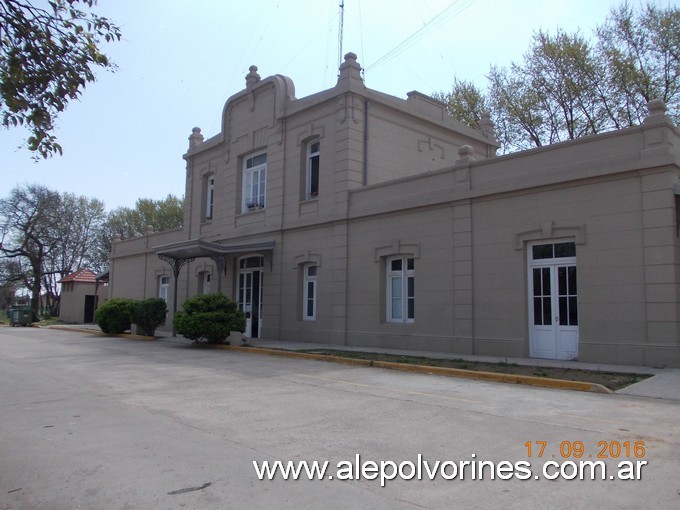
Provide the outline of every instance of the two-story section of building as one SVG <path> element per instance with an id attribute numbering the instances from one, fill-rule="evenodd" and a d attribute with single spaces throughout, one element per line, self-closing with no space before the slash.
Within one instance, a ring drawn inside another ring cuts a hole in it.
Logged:
<path id="1" fill-rule="evenodd" d="M 680 366 L 680 242 L 678 236 L 678 205 L 680 193 L 680 134 L 666 116 L 664 103 L 652 102 L 645 125 L 497 158 L 492 122 L 484 116 L 477 132 L 449 118 L 443 104 L 414 91 L 404 100 L 366 88 L 355 55 L 348 53 L 335 87 L 297 100 L 291 79 L 278 75 L 261 79 L 254 65 L 246 77 L 246 88 L 226 100 L 220 133 L 206 140 L 197 127 L 191 134 L 186 160 L 185 218 L 182 229 L 115 242 L 111 257 L 111 295 L 136 298 L 162 296 L 175 311 L 188 296 L 219 291 L 234 299 L 246 315 L 248 338 L 518 357 L 573 359 L 597 362 Z"/>

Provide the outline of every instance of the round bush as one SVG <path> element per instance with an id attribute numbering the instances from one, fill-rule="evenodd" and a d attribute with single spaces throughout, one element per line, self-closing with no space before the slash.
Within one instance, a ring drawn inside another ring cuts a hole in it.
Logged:
<path id="1" fill-rule="evenodd" d="M 173 319 L 173 325 L 176 332 L 191 340 L 198 341 L 204 340 L 211 343 L 219 343 L 224 341 L 229 335 L 231 331 L 245 331 L 246 320 L 243 312 L 239 311 L 235 303 L 222 294 L 215 293 L 213 294 L 199 295 L 188 299 L 184 302 L 182 311 L 178 312 Z"/>
<path id="2" fill-rule="evenodd" d="M 132 309 L 131 321 L 138 326 L 141 334 L 148 336 L 155 336 L 155 330 L 165 323 L 167 311 L 166 302 L 160 298 L 150 298 L 133 303 Z"/>
<path id="3" fill-rule="evenodd" d="M 109 334 L 120 334 L 130 329 L 131 325 L 131 313 L 136 301 L 126 298 L 113 298 L 100 306 L 95 313 L 95 321 L 104 333 Z"/>

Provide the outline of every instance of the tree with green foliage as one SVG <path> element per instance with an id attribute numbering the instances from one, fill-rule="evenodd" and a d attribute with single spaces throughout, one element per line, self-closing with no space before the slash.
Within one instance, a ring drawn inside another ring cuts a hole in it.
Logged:
<path id="1" fill-rule="evenodd" d="M 83 267 L 88 267 L 97 270 L 102 268 L 96 257 L 96 242 L 104 219 L 103 203 L 99 200 L 76 196 L 69 193 L 60 193 L 36 184 L 15 187 L 8 197 L 0 200 L 0 258 L 3 262 L 0 266 L 4 278 L 28 288 L 32 292 L 31 305 L 35 313 L 39 313 L 40 295 L 44 293 L 47 306 L 52 314 L 58 314 L 60 295 L 58 281 L 65 276 Z"/>
<path id="2" fill-rule="evenodd" d="M 671 120 L 680 125 L 680 9 L 676 7 L 663 8 L 650 4 L 637 10 L 626 3 L 612 10 L 607 19 L 597 29 L 592 40 L 578 33 L 570 34 L 560 29 L 554 34 L 542 31 L 536 32 L 522 62 L 512 64 L 508 67 L 491 66 L 486 92 L 476 88 L 473 84 L 455 79 L 452 93 L 436 92 L 434 97 L 447 103 L 449 115 L 476 129 L 483 109 L 490 111 L 502 152 L 522 150 L 640 124 L 647 114 L 647 102 L 656 98 L 665 101 Z"/>
<path id="3" fill-rule="evenodd" d="M 95 81 L 94 68 L 99 67 L 113 71 L 116 67 L 99 48 L 102 43 L 119 40 L 121 36 L 119 28 L 108 19 L 90 12 L 97 0 L 51 0 L 47 2 L 48 6 L 40 6 L 29 0 L 0 0 L 0 116 L 5 127 L 24 125 L 31 133 L 27 141 L 27 148 L 43 158 L 62 153 L 62 149 L 54 134 L 56 117 L 66 108 L 69 101 L 79 98 L 86 84 Z"/>
<path id="4" fill-rule="evenodd" d="M 473 82 L 463 81 L 454 78 L 454 83 L 451 92 L 436 92 L 431 96 L 436 99 L 447 104 L 450 116 L 466 125 L 475 129 L 479 129 L 479 122 L 483 113 L 490 111 L 490 105 L 485 95 Z"/>
<path id="5" fill-rule="evenodd" d="M 101 200 L 75 195 L 71 193 L 62 193 L 60 197 L 59 211 L 59 221 L 55 223 L 51 234 L 55 240 L 56 248 L 46 256 L 43 275 L 43 288 L 45 295 L 45 305 L 50 311 L 51 315 L 59 315 L 61 293 L 59 280 L 81 268 L 87 267 L 95 272 L 103 271 L 107 261 L 100 258 L 97 251 L 99 236 L 105 220 L 104 204 Z"/>
<path id="6" fill-rule="evenodd" d="M 31 309 L 38 314 L 46 258 L 56 249 L 56 241 L 52 235 L 59 218 L 59 208 L 60 198 L 59 193 L 37 185 L 14 188 L 8 198 L 0 200 L 0 226 L 2 230 L 2 238 L 0 242 L 0 251 L 2 258 L 17 261 L 13 265 L 15 273 L 21 270 L 21 278 L 31 293 Z M 15 279 L 20 276 L 15 274 Z"/>
<path id="7" fill-rule="evenodd" d="M 164 199 L 156 200 L 145 198 L 141 198 L 137 200 L 134 208 L 120 207 L 109 212 L 103 227 L 100 250 L 107 255 L 111 250 L 113 240 L 117 234 L 123 239 L 128 239 L 144 235 L 149 225 L 153 227 L 155 231 L 164 231 L 176 229 L 182 226 L 184 218 L 184 199 L 168 193 Z"/>
<path id="8" fill-rule="evenodd" d="M 604 91 L 602 98 L 614 99 L 607 104 L 607 111 L 610 121 L 617 127 L 640 124 L 647 113 L 647 103 L 653 99 L 661 99 L 666 103 L 670 117 L 680 126 L 680 10 L 679 6 L 663 8 L 648 4 L 638 14 L 627 2 L 613 9 L 607 21 L 597 29 L 597 53 L 600 60 L 599 67 L 607 73 L 599 77 L 598 83 Z"/>

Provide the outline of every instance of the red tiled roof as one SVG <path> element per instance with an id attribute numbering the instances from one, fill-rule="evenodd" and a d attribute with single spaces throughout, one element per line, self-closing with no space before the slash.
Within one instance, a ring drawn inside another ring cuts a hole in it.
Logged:
<path id="1" fill-rule="evenodd" d="M 95 283 L 95 279 L 96 277 L 95 273 L 88 269 L 83 268 L 75 272 L 68 275 L 60 280 L 59 283 L 72 282 L 80 282 Z"/>

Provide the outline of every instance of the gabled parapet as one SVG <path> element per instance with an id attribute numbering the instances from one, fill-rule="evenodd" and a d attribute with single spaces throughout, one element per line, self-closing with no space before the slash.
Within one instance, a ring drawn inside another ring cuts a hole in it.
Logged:
<path id="1" fill-rule="evenodd" d="M 199 128 L 194 128 L 189 138 L 189 149 L 184 156 L 185 160 L 190 156 L 224 142 L 227 153 L 224 157 L 228 160 L 233 128 L 231 120 L 233 109 L 237 106 L 246 103 L 250 111 L 254 111 L 262 94 L 270 90 L 274 90 L 274 108 L 271 126 L 286 116 L 289 102 L 296 100 L 294 83 L 289 77 L 281 75 L 274 75 L 261 80 L 257 66 L 252 65 L 245 77 L 247 87 L 228 98 L 223 109 L 221 133 L 205 141 Z"/>

